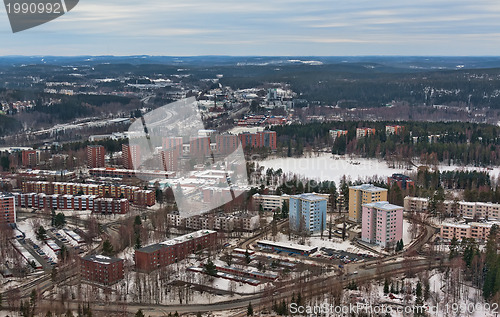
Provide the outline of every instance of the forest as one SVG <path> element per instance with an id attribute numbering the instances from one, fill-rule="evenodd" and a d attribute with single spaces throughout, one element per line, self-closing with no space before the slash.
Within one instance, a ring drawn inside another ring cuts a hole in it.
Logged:
<path id="1" fill-rule="evenodd" d="M 369 158 L 383 158 L 387 160 L 404 161 L 419 159 L 420 163 L 430 165 L 440 163 L 470 165 L 483 167 L 500 164 L 500 140 L 498 136 L 500 132 L 500 127 L 491 125 L 456 122 L 397 122 L 346 121 L 338 122 L 299 124 L 272 127 L 272 130 L 277 132 L 278 138 L 278 154 L 284 156 L 301 156 L 305 150 L 322 150 L 326 147 L 330 147 L 333 154 L 353 154 Z M 376 129 L 376 133 L 367 137 L 356 139 L 356 131 L 357 127 L 368 127 Z M 403 132 L 397 135 L 387 135 L 385 131 L 385 125 L 397 124 L 404 126 Z M 329 135 L 330 129 L 342 129 L 348 131 L 347 136 L 342 136 L 333 141 Z"/>

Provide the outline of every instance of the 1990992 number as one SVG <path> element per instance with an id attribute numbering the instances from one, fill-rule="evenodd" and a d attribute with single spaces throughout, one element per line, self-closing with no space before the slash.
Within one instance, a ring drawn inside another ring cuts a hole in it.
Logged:
<path id="1" fill-rule="evenodd" d="M 50 3 L 30 3 L 22 2 L 24 3 L 16 2 L 14 3 L 7 3 L 6 5 L 7 13 L 10 14 L 58 14 L 64 13 L 62 6 L 60 2 Z"/>

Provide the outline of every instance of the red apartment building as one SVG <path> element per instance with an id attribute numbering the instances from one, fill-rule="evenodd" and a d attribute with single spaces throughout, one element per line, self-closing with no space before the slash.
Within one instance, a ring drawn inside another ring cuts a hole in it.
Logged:
<path id="1" fill-rule="evenodd" d="M 232 153 L 238 148 L 239 144 L 239 139 L 237 135 L 227 134 L 223 134 L 221 135 L 217 135 L 216 138 L 217 152 L 220 154 L 224 155 L 228 155 Z"/>
<path id="2" fill-rule="evenodd" d="M 182 156 L 183 146 L 183 138 L 181 137 L 164 137 L 162 141 L 162 144 L 163 150 L 174 150 L 177 152 L 178 156 Z"/>
<path id="3" fill-rule="evenodd" d="M 151 206 L 155 204 L 155 192 L 151 190 L 142 190 L 141 188 L 134 186 L 107 184 L 92 184 L 70 183 L 57 182 L 35 181 L 24 181 L 22 184 L 22 193 L 43 193 L 51 195 L 53 194 L 72 195 L 96 195 L 100 197 L 113 198 L 125 198 L 130 202 L 137 205 L 142 205 Z"/>
<path id="4" fill-rule="evenodd" d="M 215 245 L 217 241 L 217 232 L 209 230 L 201 230 L 191 233 L 163 242 L 144 247 L 135 251 L 135 263 L 137 271 L 150 272 L 162 267 L 172 264 L 185 258 L 196 251 Z"/>
<path id="5" fill-rule="evenodd" d="M 123 266 L 124 260 L 122 259 L 100 255 L 88 255 L 80 259 L 81 261 L 80 272 L 82 279 L 99 283 L 105 285 L 111 285 L 123 279 L 124 277 L 124 270 Z"/>
<path id="6" fill-rule="evenodd" d="M 206 157 L 210 156 L 210 137 L 202 136 L 198 136 L 200 137 L 191 137 L 190 140 L 190 156 L 193 157 Z"/>
<path id="7" fill-rule="evenodd" d="M 25 167 L 33 168 L 37 166 L 39 161 L 39 154 L 37 150 L 23 150 L 22 153 L 22 165 Z"/>
<path id="8" fill-rule="evenodd" d="M 130 208 L 130 204 L 127 199 L 99 198 L 95 195 L 80 195 L 76 196 L 70 195 L 49 194 L 39 193 L 14 193 L 16 206 L 21 207 L 27 207 L 43 209 L 46 208 L 55 209 L 78 210 L 90 210 L 94 213 L 111 214 L 124 214 L 128 212 Z"/>
<path id="9" fill-rule="evenodd" d="M 276 151 L 277 145 L 277 135 L 275 131 L 262 131 L 255 133 L 243 133 L 238 135 L 243 148 L 249 147 L 256 148 L 264 147 L 269 148 Z"/>
<path id="10" fill-rule="evenodd" d="M 98 145 L 91 145 L 87 146 L 87 166 L 90 168 L 95 168 L 104 167 L 105 165 L 105 150 L 104 146 Z"/>
<path id="11" fill-rule="evenodd" d="M 179 155 L 178 151 L 174 148 L 170 149 L 166 149 L 161 151 L 161 157 L 164 171 L 173 172 L 178 170 L 179 162 Z"/>
<path id="12" fill-rule="evenodd" d="M 138 169 L 138 168 L 141 163 L 141 150 L 139 146 L 137 145 L 131 145 L 123 144 L 122 147 L 122 163 L 125 169 Z"/>
<path id="13" fill-rule="evenodd" d="M 16 221 L 16 208 L 15 199 L 14 195 L 7 193 L 0 193 L 0 224 L 8 224 L 15 223 Z"/>

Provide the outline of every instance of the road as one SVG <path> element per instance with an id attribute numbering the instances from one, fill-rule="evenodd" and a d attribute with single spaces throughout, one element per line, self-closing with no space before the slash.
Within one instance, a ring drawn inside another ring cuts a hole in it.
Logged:
<path id="1" fill-rule="evenodd" d="M 344 287 L 349 283 L 353 281 L 358 283 L 367 280 L 371 280 L 391 276 L 411 270 L 415 272 L 432 269 L 448 265 L 448 262 L 440 263 L 434 263 L 430 257 L 423 259 L 412 259 L 412 261 L 407 261 L 391 263 L 387 263 L 363 270 L 358 273 L 344 276 L 320 277 L 312 280 L 301 285 L 302 290 L 294 283 L 288 283 L 281 287 L 272 290 L 276 296 L 267 296 L 270 294 L 258 294 L 245 296 L 237 299 L 211 304 L 165 305 L 151 304 L 127 303 L 128 304 L 106 302 L 94 303 L 93 311 L 110 312 L 123 311 L 124 309 L 133 315 L 140 308 L 146 316 L 164 316 L 171 312 L 185 313 L 208 312 L 234 310 L 247 308 L 249 302 L 253 302 L 254 308 L 259 305 L 269 305 L 274 301 L 279 301 L 283 298 L 289 299 L 293 293 L 300 291 L 304 291 L 306 296 L 313 296 L 325 293 L 331 290 L 332 286 Z M 79 301 L 68 301 L 68 307 L 74 309 L 78 307 Z"/>

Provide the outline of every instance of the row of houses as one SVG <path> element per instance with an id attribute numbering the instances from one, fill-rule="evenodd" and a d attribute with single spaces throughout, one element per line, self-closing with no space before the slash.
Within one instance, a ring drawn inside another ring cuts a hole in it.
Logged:
<path id="1" fill-rule="evenodd" d="M 15 197 L 15 204 L 19 207 L 26 207 L 42 209 L 46 208 L 53 209 L 78 210 L 90 210 L 94 213 L 109 214 L 124 214 L 129 212 L 130 208 L 130 204 L 128 200 L 124 198 L 120 199 L 106 198 L 100 198 L 95 195 L 68 195 L 36 193 L 15 193 L 11 194 Z"/>
<path id="2" fill-rule="evenodd" d="M 210 230 L 217 230 L 229 232 L 235 230 L 246 231 L 250 232 L 255 230 L 259 227 L 260 221 L 260 215 L 243 212 L 244 213 L 230 214 L 221 213 L 198 215 L 186 218 L 181 216 L 179 213 L 171 213 L 166 216 L 170 224 L 175 227 L 184 228 L 195 230 L 207 229 Z"/>
<path id="3" fill-rule="evenodd" d="M 500 204 L 496 203 L 474 202 L 470 202 L 450 200 L 443 200 L 442 212 L 446 214 L 453 215 L 467 219 L 493 219 L 500 220 Z M 417 197 L 411 197 L 407 196 L 404 200 L 404 210 L 410 212 L 427 212 L 429 209 L 430 202 L 429 198 Z"/>
<path id="4" fill-rule="evenodd" d="M 155 203 L 155 193 L 151 190 L 144 190 L 139 187 L 135 186 L 108 184 L 90 184 L 74 183 L 58 182 L 36 181 L 24 181 L 22 184 L 22 193 L 43 193 L 51 195 L 56 194 L 67 195 L 95 195 L 99 197 L 112 198 L 124 198 L 133 204 L 145 206 L 153 206 Z"/>

